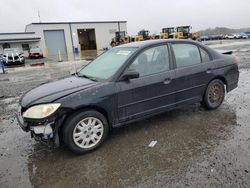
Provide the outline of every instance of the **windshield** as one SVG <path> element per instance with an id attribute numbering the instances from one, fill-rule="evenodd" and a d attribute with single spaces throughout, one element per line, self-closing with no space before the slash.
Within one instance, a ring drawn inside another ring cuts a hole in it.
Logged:
<path id="1" fill-rule="evenodd" d="M 29 52 L 40 52 L 40 49 L 38 48 L 33 48 L 29 50 L 31 51 Z"/>
<path id="2" fill-rule="evenodd" d="M 4 53 L 20 53 L 20 52 L 18 48 L 7 48 L 9 49 L 4 49 Z"/>
<path id="3" fill-rule="evenodd" d="M 99 56 L 86 66 L 78 72 L 78 76 L 84 76 L 98 79 L 105 80 L 113 76 L 116 72 L 131 55 L 135 52 L 137 48 L 119 47 L 121 48 L 113 48 L 111 49 Z"/>

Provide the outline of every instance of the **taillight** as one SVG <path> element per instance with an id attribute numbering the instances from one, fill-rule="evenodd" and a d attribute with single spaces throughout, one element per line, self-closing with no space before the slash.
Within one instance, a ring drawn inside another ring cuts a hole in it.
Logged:
<path id="1" fill-rule="evenodd" d="M 233 57 L 233 62 L 237 64 L 241 63 L 240 62 L 240 61 L 239 57 L 235 56 L 234 54 Z"/>

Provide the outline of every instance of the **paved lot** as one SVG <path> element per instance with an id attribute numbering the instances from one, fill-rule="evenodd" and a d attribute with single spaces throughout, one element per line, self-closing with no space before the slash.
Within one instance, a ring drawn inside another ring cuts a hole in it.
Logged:
<path id="1" fill-rule="evenodd" d="M 133 187 L 250 187 L 250 181 L 250 87 L 250 41 L 237 42 L 231 41 L 224 44 L 211 44 L 211 47 L 223 50 L 232 50 L 241 58 L 239 87 L 227 95 L 223 104 L 219 109 L 212 111 L 207 111 L 197 104 L 174 110 L 112 131 L 109 137 L 102 147 L 91 153 L 80 156 L 76 156 L 63 147 L 56 149 L 51 149 L 33 141 L 28 133 L 24 133 L 18 126 L 13 115 L 16 109 L 20 94 L 29 89 L 39 84 L 68 74 L 83 65 L 85 61 L 57 63 L 49 63 L 44 66 L 9 69 L 8 75 L 0 75 L 0 180 L 0 187 Z M 158 140 L 155 148 L 149 148 L 148 144 L 153 140 Z"/>

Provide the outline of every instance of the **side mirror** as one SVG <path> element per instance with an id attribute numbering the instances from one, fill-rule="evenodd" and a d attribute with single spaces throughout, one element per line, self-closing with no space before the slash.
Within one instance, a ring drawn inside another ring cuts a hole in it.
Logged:
<path id="1" fill-rule="evenodd" d="M 127 81 L 131 79 L 139 78 L 139 72 L 133 71 L 126 71 L 122 76 L 120 80 L 123 81 Z"/>

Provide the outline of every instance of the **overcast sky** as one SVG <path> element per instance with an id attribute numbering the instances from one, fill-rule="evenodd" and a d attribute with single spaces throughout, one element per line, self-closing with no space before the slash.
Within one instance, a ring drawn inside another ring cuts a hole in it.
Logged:
<path id="1" fill-rule="evenodd" d="M 234 28 L 250 27 L 250 0 L 0 0 L 0 32 L 23 32 L 26 25 L 32 22 L 39 22 L 38 15 L 38 10 L 40 11 L 41 21 L 44 22 L 67 21 L 98 21 L 121 20 L 125 20 L 129 22 L 127 24 L 128 34 L 134 34 L 141 29 L 147 29 L 151 31 L 151 33 L 160 32 L 161 28 L 165 27 L 183 25 L 192 25 L 194 31 L 219 26 Z"/>

